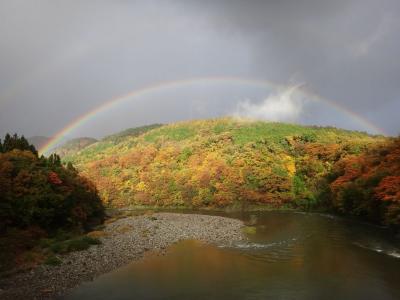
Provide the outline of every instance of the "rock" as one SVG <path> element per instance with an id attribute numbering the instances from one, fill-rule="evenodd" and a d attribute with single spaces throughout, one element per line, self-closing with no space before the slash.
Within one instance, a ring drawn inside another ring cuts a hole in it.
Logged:
<path id="1" fill-rule="evenodd" d="M 101 234 L 97 232 L 92 234 L 99 237 L 102 242 L 100 246 L 93 246 L 86 250 L 67 254 L 62 257 L 66 263 L 56 267 L 38 267 L 35 272 L 18 274 L 11 278 L 0 280 L 0 285 L 8 288 L 0 294 L 2 299 L 12 299 L 43 298 L 44 293 L 46 298 L 60 297 L 70 289 L 85 281 L 92 280 L 102 274 L 109 272 L 134 260 L 142 258 L 145 251 L 158 249 L 159 255 L 164 255 L 167 247 L 181 240 L 188 239 L 196 239 L 207 243 L 220 244 L 228 246 L 233 243 L 244 239 L 242 232 L 243 223 L 239 220 L 216 216 L 189 214 L 165 213 L 154 213 L 150 215 L 134 216 L 116 220 L 107 224 Z M 52 288 L 42 288 L 51 285 Z M 156 223 L 157 229 L 153 228 Z"/>

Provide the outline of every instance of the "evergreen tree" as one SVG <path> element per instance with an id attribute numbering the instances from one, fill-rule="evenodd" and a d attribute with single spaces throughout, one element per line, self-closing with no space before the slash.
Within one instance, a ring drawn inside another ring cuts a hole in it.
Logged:
<path id="1" fill-rule="evenodd" d="M 51 166 L 61 166 L 61 160 L 60 156 L 54 153 L 50 155 L 47 160 L 50 167 Z"/>
<path id="2" fill-rule="evenodd" d="M 3 151 L 6 152 L 11 151 L 12 149 L 12 144 L 11 137 L 9 133 L 8 132 L 5 136 L 3 144 Z"/>
<path id="3" fill-rule="evenodd" d="M 36 155 L 37 157 L 38 153 L 36 149 L 33 145 L 29 144 L 28 140 L 22 135 L 20 138 L 16 133 L 12 136 L 11 135 L 7 133 L 5 136 L 4 141 L 1 147 L 1 152 L 8 152 L 17 149 L 24 151 L 30 151 Z"/>

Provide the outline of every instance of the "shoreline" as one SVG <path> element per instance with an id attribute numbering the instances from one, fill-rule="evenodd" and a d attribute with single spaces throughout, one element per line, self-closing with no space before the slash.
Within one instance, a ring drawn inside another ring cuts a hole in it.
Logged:
<path id="1" fill-rule="evenodd" d="M 242 232 L 243 222 L 239 220 L 226 217 L 195 214 L 158 212 L 150 215 L 140 215 L 123 218 L 105 225 L 104 236 L 100 237 L 102 244 L 92 246 L 86 250 L 74 252 L 60 256 L 62 264 L 58 266 L 51 266 L 41 265 L 30 271 L 18 274 L 5 279 L 0 279 L 0 299 L 52 299 L 61 297 L 71 290 L 84 282 L 91 281 L 103 274 L 108 273 L 131 262 L 140 260 L 147 251 L 162 252 L 169 246 L 182 240 L 194 239 L 211 244 L 228 246 L 245 238 Z"/>
<path id="2" fill-rule="evenodd" d="M 168 206 L 146 205 L 131 205 L 121 208 L 106 208 L 106 210 L 111 211 L 131 211 L 135 212 L 142 211 L 167 212 L 175 212 L 179 213 L 182 212 L 184 213 L 188 211 L 196 213 L 219 212 L 224 213 L 247 212 L 252 212 L 275 211 L 290 211 L 288 212 L 303 211 L 297 208 L 291 207 L 278 207 L 265 204 L 250 204 L 245 206 L 247 207 L 233 205 L 224 207 L 197 207 L 175 206 Z"/>

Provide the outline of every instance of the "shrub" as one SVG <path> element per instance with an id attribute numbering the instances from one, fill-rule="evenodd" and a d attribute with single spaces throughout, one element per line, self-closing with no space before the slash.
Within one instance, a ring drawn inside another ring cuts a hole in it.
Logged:
<path id="1" fill-rule="evenodd" d="M 44 264 L 52 266 L 57 266 L 62 264 L 62 260 L 58 257 L 54 255 L 50 255 L 44 262 Z"/>
<path id="2" fill-rule="evenodd" d="M 79 237 L 64 241 L 60 242 L 56 242 L 50 245 L 49 249 L 53 252 L 63 254 L 75 251 L 80 251 L 88 249 L 91 245 L 96 245 L 101 244 L 101 242 L 98 238 L 94 238 L 89 236 L 82 236 L 80 237 Z"/>

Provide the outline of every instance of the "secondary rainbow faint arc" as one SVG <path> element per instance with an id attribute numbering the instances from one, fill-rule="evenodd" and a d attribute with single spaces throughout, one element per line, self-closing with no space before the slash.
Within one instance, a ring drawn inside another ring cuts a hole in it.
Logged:
<path id="1" fill-rule="evenodd" d="M 148 94 L 165 89 L 178 88 L 187 85 L 198 83 L 231 83 L 244 84 L 262 87 L 270 87 L 281 88 L 286 87 L 263 79 L 258 79 L 235 77 L 200 77 L 198 78 L 194 78 L 170 81 L 166 81 L 146 86 L 130 92 L 126 94 L 114 97 L 106 101 L 102 104 L 75 119 L 54 135 L 54 137 L 42 147 L 38 150 L 41 154 L 45 154 L 60 142 L 65 135 L 72 131 L 96 116 L 97 114 L 110 108 L 115 105 L 119 104 L 124 101 L 130 100 Z M 350 110 L 346 107 L 322 97 L 308 90 L 301 89 L 301 92 L 309 98 L 314 101 L 325 103 L 349 116 L 364 126 L 378 133 L 385 134 L 383 130 L 378 127 L 365 118 Z"/>

